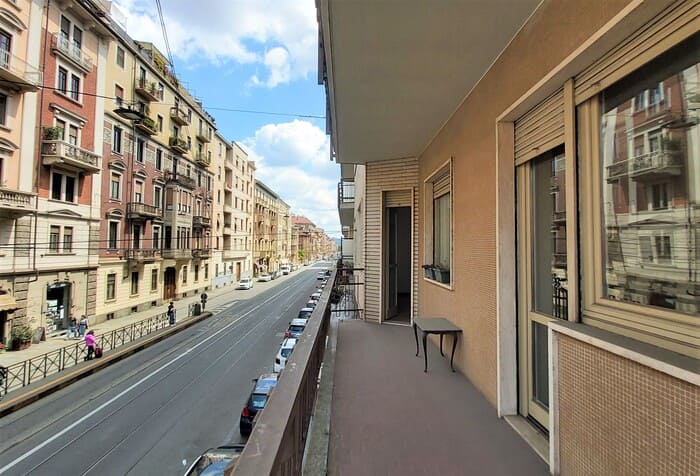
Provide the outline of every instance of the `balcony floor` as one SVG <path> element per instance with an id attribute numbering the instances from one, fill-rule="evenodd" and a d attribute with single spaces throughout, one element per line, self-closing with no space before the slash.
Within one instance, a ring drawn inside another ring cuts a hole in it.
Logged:
<path id="1" fill-rule="evenodd" d="M 456 475 L 477 474 L 500 475 L 549 475 L 548 466 L 504 420 L 498 418 L 496 411 L 476 389 L 458 372 L 452 373 L 449 368 L 449 361 L 440 357 L 439 350 L 435 345 L 428 345 L 429 373 L 423 373 L 423 356 L 415 357 L 415 343 L 412 328 L 405 326 L 376 325 L 357 320 L 344 320 L 339 323 L 331 417 L 331 432 L 329 446 L 328 474 L 333 475 Z M 452 344 L 447 337 L 448 348 Z"/>

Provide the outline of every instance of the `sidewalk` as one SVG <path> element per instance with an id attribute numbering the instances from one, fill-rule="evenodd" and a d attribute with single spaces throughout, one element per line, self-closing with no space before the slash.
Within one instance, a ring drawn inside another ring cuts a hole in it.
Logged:
<path id="1" fill-rule="evenodd" d="M 235 283 L 207 291 L 208 299 L 205 311 L 211 311 L 221 305 L 248 299 L 255 296 L 266 289 L 279 285 L 295 274 L 282 277 L 270 282 L 262 283 L 256 282 L 252 290 L 235 290 Z M 7 366 L 36 357 L 79 341 L 75 339 L 70 340 L 65 337 L 65 331 L 57 335 L 49 336 L 46 341 L 34 343 L 27 349 L 19 351 L 5 351 L 0 354 L 0 366 Z M 110 320 L 101 322 L 90 326 L 97 336 L 150 318 L 165 313 L 167 309 L 167 302 L 163 305 Z M 190 304 L 200 303 L 199 294 L 174 301 L 176 311 L 177 321 L 181 322 L 188 319 L 188 308 Z"/>

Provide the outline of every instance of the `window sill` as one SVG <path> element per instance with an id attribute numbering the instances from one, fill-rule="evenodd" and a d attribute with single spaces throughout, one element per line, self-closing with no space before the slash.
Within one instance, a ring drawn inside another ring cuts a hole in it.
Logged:
<path id="1" fill-rule="evenodd" d="M 453 291 L 454 290 L 452 284 L 452 282 L 448 283 L 442 283 L 438 281 L 428 278 L 424 276 L 423 279 L 426 282 L 437 286 L 448 290 Z"/>
<path id="2" fill-rule="evenodd" d="M 3 131 L 8 132 L 12 132 L 12 128 L 8 126 L 5 124 L 0 124 L 0 130 Z"/>
<path id="3" fill-rule="evenodd" d="M 74 202 L 51 198 L 47 200 L 50 202 L 59 203 L 66 205 L 76 205 L 77 207 L 78 203 L 76 202 Z"/>
<path id="4" fill-rule="evenodd" d="M 46 253 L 42 256 L 47 257 L 66 256 L 76 256 L 76 252 L 48 252 L 50 253 Z"/>
<path id="5" fill-rule="evenodd" d="M 116 298 L 112 298 L 110 299 L 105 299 L 104 302 L 105 303 L 107 304 L 116 303 Z"/>

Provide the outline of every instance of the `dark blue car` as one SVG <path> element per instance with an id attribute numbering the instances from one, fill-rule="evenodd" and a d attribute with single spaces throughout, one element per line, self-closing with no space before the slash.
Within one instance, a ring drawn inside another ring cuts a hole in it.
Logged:
<path id="1" fill-rule="evenodd" d="M 251 433 L 253 425 L 253 420 L 259 410 L 263 409 L 273 388 L 277 385 L 278 374 L 271 374 L 264 374 L 255 380 L 255 385 L 247 402 L 241 413 L 240 422 L 240 431 L 241 435 L 246 436 Z"/>

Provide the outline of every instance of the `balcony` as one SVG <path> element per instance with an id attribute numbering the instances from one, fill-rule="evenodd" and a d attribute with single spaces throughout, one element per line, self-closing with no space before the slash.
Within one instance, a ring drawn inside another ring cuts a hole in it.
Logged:
<path id="1" fill-rule="evenodd" d="M 207 131 L 201 129 L 196 133 L 196 138 L 202 142 L 207 143 L 211 142 L 211 134 Z"/>
<path id="2" fill-rule="evenodd" d="M 224 188 L 226 192 L 227 191 L 232 192 L 233 190 L 233 182 L 226 181 L 224 184 Z"/>
<path id="3" fill-rule="evenodd" d="M 606 166 L 606 179 L 607 183 L 615 183 L 620 181 L 621 179 L 629 174 L 629 161 L 627 160 L 618 162 L 611 164 L 613 165 Z"/>
<path id="4" fill-rule="evenodd" d="M 170 108 L 170 116 L 173 122 L 179 125 L 183 126 L 189 124 L 189 116 L 180 108 L 175 106 Z"/>
<path id="5" fill-rule="evenodd" d="M 98 164 L 99 156 L 93 152 L 81 148 L 77 146 L 61 140 L 42 140 L 42 164 L 49 166 L 58 164 L 72 169 L 80 173 L 89 174 L 96 173 L 100 171 Z"/>
<path id="6" fill-rule="evenodd" d="M 0 188 L 0 209 L 4 212 L 9 212 L 14 215 L 26 215 L 32 213 L 35 207 L 35 195 L 31 193 L 20 191 L 3 188 Z"/>
<path id="7" fill-rule="evenodd" d="M 150 205 L 144 203 L 136 202 L 131 202 L 127 204 L 127 215 L 129 219 L 156 219 L 154 220 L 162 219 L 162 210 L 156 206 Z"/>
<path id="8" fill-rule="evenodd" d="M 14 55 L 9 51 L 0 49 L 0 79 L 7 81 L 11 83 L 9 87 L 23 92 L 30 91 L 37 91 L 39 86 L 42 84 L 43 76 L 41 71 L 25 62 L 25 61 Z"/>
<path id="9" fill-rule="evenodd" d="M 142 120 L 134 122 L 134 127 L 141 132 L 147 135 L 153 136 L 158 133 L 157 125 L 155 121 L 146 115 Z"/>
<path id="10" fill-rule="evenodd" d="M 198 215 L 194 215 L 193 218 L 192 226 L 194 227 L 201 228 L 209 228 L 211 225 L 211 220 L 209 217 L 205 216 Z"/>
<path id="11" fill-rule="evenodd" d="M 190 189 L 195 189 L 196 183 L 194 179 L 180 173 L 174 172 L 166 172 L 165 176 L 165 180 L 172 183 L 176 183 L 180 185 Z"/>
<path id="12" fill-rule="evenodd" d="M 352 227 L 354 219 L 354 206 L 355 186 L 354 181 L 342 180 L 338 184 L 338 208 L 341 225 Z"/>
<path id="13" fill-rule="evenodd" d="M 211 165 L 211 160 L 208 155 L 205 151 L 199 152 L 199 150 L 196 154 L 195 159 L 196 163 L 201 166 L 207 168 Z"/>
<path id="14" fill-rule="evenodd" d="M 93 68 L 93 60 L 82 52 L 82 48 L 75 44 L 68 39 L 63 37 L 58 34 L 52 34 L 52 51 L 68 60 L 85 73 L 90 73 Z"/>
<path id="15" fill-rule="evenodd" d="M 171 136 L 169 139 L 169 145 L 171 149 L 175 152 L 182 154 L 186 154 L 190 149 L 190 147 L 187 141 L 179 137 Z"/>
<path id="16" fill-rule="evenodd" d="M 161 252 L 162 257 L 165 259 L 188 260 L 192 257 L 192 250 L 188 249 L 178 249 L 171 248 L 167 249 L 163 249 Z"/>
<path id="17" fill-rule="evenodd" d="M 137 94 L 138 94 L 149 101 L 149 102 L 162 101 L 163 97 L 163 90 L 158 88 L 156 82 L 150 82 L 145 78 L 138 78 L 136 84 L 135 90 Z"/>
<path id="18" fill-rule="evenodd" d="M 192 256 L 192 258 L 197 259 L 206 259 L 210 257 L 210 248 L 195 248 L 191 250 Z"/>
<path id="19" fill-rule="evenodd" d="M 640 181 L 649 181 L 658 179 L 669 176 L 676 176 L 680 175 L 682 166 L 681 155 L 679 151 L 657 151 L 631 158 L 631 165 L 630 176 L 633 180 Z"/>
<path id="20" fill-rule="evenodd" d="M 125 250 L 125 258 L 130 261 L 138 262 L 139 263 L 152 262 L 160 258 L 161 253 L 161 249 L 142 249 L 129 249 Z"/>

